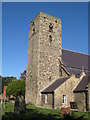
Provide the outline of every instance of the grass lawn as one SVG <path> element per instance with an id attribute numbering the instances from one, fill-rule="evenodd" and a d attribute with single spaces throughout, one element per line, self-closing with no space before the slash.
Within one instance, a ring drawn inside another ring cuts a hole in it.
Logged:
<path id="1" fill-rule="evenodd" d="M 2 120 L 70 120 L 69 118 L 65 119 L 62 119 L 60 114 L 60 110 L 58 109 L 51 109 L 39 108 L 29 104 L 28 106 L 27 104 L 27 108 L 26 112 L 21 114 L 22 115 L 16 116 L 15 116 L 13 112 L 14 112 L 14 104 L 10 102 L 7 102 L 6 104 L 6 108 L 5 113 L 3 109 L 2 111 L 2 116 L 3 114 Z M 79 116 L 84 116 L 84 120 L 90 120 L 90 118 L 88 116 L 88 112 L 72 112 L 72 114 L 75 118 L 79 118 L 74 120 L 83 120 L 82 117 Z"/>

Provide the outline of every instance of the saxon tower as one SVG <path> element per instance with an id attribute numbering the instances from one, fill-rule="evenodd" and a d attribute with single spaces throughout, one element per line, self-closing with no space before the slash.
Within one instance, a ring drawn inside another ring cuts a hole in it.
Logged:
<path id="1" fill-rule="evenodd" d="M 54 81 L 59 78 L 60 78 L 60 61 L 62 53 L 61 40 L 61 20 L 58 18 L 45 14 L 41 12 L 33 19 L 35 20 L 31 21 L 29 29 L 29 33 L 28 50 L 27 64 L 26 83 L 26 93 L 25 100 L 26 98 L 26 103 L 31 103 L 37 105 L 41 105 L 41 91 L 44 89 Z"/>

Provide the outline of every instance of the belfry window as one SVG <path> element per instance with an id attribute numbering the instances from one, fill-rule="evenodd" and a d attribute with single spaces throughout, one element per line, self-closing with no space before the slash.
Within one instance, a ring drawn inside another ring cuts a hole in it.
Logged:
<path id="1" fill-rule="evenodd" d="M 35 26 L 33 29 L 33 35 L 35 32 Z"/>
<path id="2" fill-rule="evenodd" d="M 52 41 L 52 37 L 53 36 L 49 35 L 49 40 L 51 44 Z"/>
<path id="3" fill-rule="evenodd" d="M 49 32 L 53 32 L 53 27 L 52 23 L 50 23 L 49 28 Z"/>
<path id="4" fill-rule="evenodd" d="M 33 21 L 32 26 L 32 35 L 36 34 L 35 33 L 35 23 Z"/>
<path id="5" fill-rule="evenodd" d="M 32 25 L 34 26 L 35 24 L 33 21 Z"/>

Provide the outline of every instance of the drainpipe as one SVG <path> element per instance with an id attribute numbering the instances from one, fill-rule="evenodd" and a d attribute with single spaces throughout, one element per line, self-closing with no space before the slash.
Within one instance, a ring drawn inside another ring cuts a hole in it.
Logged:
<path id="1" fill-rule="evenodd" d="M 86 111 L 88 111 L 88 106 L 89 108 L 88 103 L 88 87 L 86 87 L 85 95 L 86 101 L 85 99 L 86 105 Z"/>
<path id="2" fill-rule="evenodd" d="M 54 110 L 54 91 L 52 94 L 52 107 Z"/>

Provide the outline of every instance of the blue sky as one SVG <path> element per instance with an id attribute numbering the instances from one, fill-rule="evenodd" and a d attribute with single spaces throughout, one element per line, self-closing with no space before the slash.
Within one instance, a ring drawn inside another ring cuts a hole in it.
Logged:
<path id="1" fill-rule="evenodd" d="M 20 77 L 20 73 L 24 71 L 26 69 L 27 59 L 28 42 L 29 26 L 30 21 L 41 11 L 56 17 L 61 18 L 62 24 L 62 47 L 65 49 L 67 49 L 79 52 L 86 53 L 87 55 L 88 51 L 88 3 L 51 3 L 47 2 L 49 3 L 3 3 L 2 8 L 2 75 L 5 76 L 15 76 L 18 78 Z"/>

